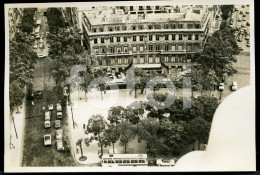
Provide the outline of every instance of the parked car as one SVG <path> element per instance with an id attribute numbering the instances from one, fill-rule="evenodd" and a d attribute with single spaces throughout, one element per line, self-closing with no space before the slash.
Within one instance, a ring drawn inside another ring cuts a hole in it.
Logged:
<path id="1" fill-rule="evenodd" d="M 244 12 L 247 14 L 249 14 L 249 11 Z"/>
<path id="2" fill-rule="evenodd" d="M 46 146 L 51 145 L 51 134 L 48 134 L 44 135 L 44 145 Z"/>
<path id="3" fill-rule="evenodd" d="M 219 90 L 224 90 L 224 83 L 220 83 L 219 86 Z"/>
<path id="4" fill-rule="evenodd" d="M 243 14 L 242 17 L 246 17 L 246 14 Z"/>
<path id="5" fill-rule="evenodd" d="M 249 34 L 248 36 L 247 34 L 245 37 L 246 40 L 249 40 L 250 38 Z"/>
<path id="6" fill-rule="evenodd" d="M 40 35 L 38 34 L 36 34 L 36 39 L 39 39 L 40 37 Z"/>
<path id="7" fill-rule="evenodd" d="M 51 115 L 50 111 L 45 111 L 45 121 L 50 121 L 51 117 Z"/>
<path id="8" fill-rule="evenodd" d="M 175 164 L 175 163 L 174 159 L 170 159 L 168 160 L 161 158 L 162 159 L 157 159 L 156 162 L 157 166 L 174 166 Z"/>
<path id="9" fill-rule="evenodd" d="M 43 43 L 43 39 L 39 39 L 41 40 L 38 42 Z"/>
<path id="10" fill-rule="evenodd" d="M 59 120 L 55 120 L 55 128 L 60 128 L 61 126 L 61 121 Z"/>
<path id="11" fill-rule="evenodd" d="M 237 82 L 233 81 L 232 84 L 232 89 L 233 91 L 237 90 L 238 86 L 237 88 Z"/>
<path id="12" fill-rule="evenodd" d="M 36 49 L 38 48 L 38 45 L 36 43 L 33 48 Z"/>
<path id="13" fill-rule="evenodd" d="M 238 46 L 239 51 L 240 50 L 242 50 L 244 49 L 240 46 Z"/>
<path id="14" fill-rule="evenodd" d="M 42 11 L 38 10 L 39 13 Z"/>
<path id="15" fill-rule="evenodd" d="M 56 110 L 60 112 L 61 111 L 62 111 L 61 103 L 59 103 L 61 102 L 57 103 L 56 108 Z"/>
<path id="16" fill-rule="evenodd" d="M 250 42 L 247 42 L 246 46 L 249 47 L 250 47 Z"/>
<path id="17" fill-rule="evenodd" d="M 43 43 L 40 43 L 39 48 L 43 48 Z"/>
<path id="18" fill-rule="evenodd" d="M 50 120 L 46 120 L 44 123 L 45 128 L 50 128 Z"/>
<path id="19" fill-rule="evenodd" d="M 242 20 L 245 21 L 246 21 L 246 17 L 243 17 Z"/>
<path id="20" fill-rule="evenodd" d="M 246 7 L 244 6 L 246 5 L 242 5 L 242 8 Z"/>
<path id="21" fill-rule="evenodd" d="M 241 22 L 241 18 L 238 18 L 237 21 L 240 22 Z"/>
<path id="22" fill-rule="evenodd" d="M 57 150 L 60 151 L 64 151 L 63 141 L 61 140 L 57 140 L 56 142 L 57 146 Z"/>
<path id="23" fill-rule="evenodd" d="M 54 109 L 53 104 L 49 104 L 48 107 L 49 111 L 52 111 Z"/>
<path id="24" fill-rule="evenodd" d="M 43 97 L 43 95 L 41 91 L 36 91 L 36 98 L 38 99 L 42 99 Z"/>
<path id="25" fill-rule="evenodd" d="M 122 78 L 121 74 L 118 72 L 116 73 L 115 74 L 118 79 Z"/>
<path id="26" fill-rule="evenodd" d="M 107 76 L 111 79 L 113 79 L 113 75 L 110 73 L 108 73 Z"/>
<path id="27" fill-rule="evenodd" d="M 38 54 L 38 58 L 45 58 L 47 56 L 43 54 Z"/>
<path id="28" fill-rule="evenodd" d="M 244 27 L 245 26 L 243 22 L 241 25 L 241 27 Z"/>
<path id="29" fill-rule="evenodd" d="M 243 14 L 243 11 L 240 11 L 239 14 Z"/>
<path id="30" fill-rule="evenodd" d="M 238 38 L 239 43 L 240 42 L 242 42 L 242 37 L 240 35 Z"/>
<path id="31" fill-rule="evenodd" d="M 63 133 L 62 129 L 58 129 L 56 132 L 56 139 L 58 140 L 62 139 L 63 135 Z"/>
<path id="32" fill-rule="evenodd" d="M 248 26 L 250 26 L 250 23 L 248 22 L 245 24 Z"/>
<path id="33" fill-rule="evenodd" d="M 58 119 L 62 119 L 62 112 L 57 112 L 57 117 Z"/>

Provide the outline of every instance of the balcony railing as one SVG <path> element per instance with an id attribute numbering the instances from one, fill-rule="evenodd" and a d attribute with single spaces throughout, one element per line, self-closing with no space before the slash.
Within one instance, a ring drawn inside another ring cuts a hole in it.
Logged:
<path id="1" fill-rule="evenodd" d="M 186 50 L 169 50 L 167 51 L 163 50 L 162 49 L 161 54 L 186 54 Z"/>

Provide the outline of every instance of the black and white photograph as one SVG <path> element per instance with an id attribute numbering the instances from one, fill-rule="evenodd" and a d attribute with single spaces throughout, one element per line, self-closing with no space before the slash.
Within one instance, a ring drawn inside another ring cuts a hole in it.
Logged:
<path id="1" fill-rule="evenodd" d="M 137 1 L 69 2 L 5 4 L 5 85 L 4 89 L 5 103 L 5 121 L 4 125 L 5 135 L 5 151 L 4 156 L 5 172 L 162 172 L 219 171 L 256 171 L 255 101 L 254 0 L 238 1 L 194 1 L 186 0 L 184 1 Z"/>

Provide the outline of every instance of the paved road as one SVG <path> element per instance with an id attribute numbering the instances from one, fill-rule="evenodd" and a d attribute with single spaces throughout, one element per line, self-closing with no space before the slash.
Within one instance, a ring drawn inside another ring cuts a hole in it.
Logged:
<path id="1" fill-rule="evenodd" d="M 47 57 L 48 58 L 39 58 L 37 63 L 35 66 L 34 76 L 33 85 L 34 85 L 33 88 L 34 91 L 41 90 L 51 90 L 55 85 L 55 81 L 51 74 L 50 68 L 52 67 L 53 63 L 53 61 Z M 46 22 L 47 17 L 43 15 L 43 12 L 47 10 L 45 9 L 41 8 L 37 10 L 36 14 L 36 18 L 41 20 L 42 21 L 41 26 L 40 33 L 44 33 L 43 43 L 44 43 L 45 48 L 43 49 L 37 48 L 36 50 L 37 54 L 43 54 L 48 55 L 48 46 L 46 36 L 46 32 L 48 32 L 48 25 Z M 40 10 L 41 12 L 37 11 Z"/>

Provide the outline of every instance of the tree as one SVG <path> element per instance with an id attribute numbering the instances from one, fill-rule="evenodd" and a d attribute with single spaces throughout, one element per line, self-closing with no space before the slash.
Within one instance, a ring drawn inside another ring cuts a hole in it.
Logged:
<path id="1" fill-rule="evenodd" d="M 149 149 L 149 152 L 151 152 L 151 148 L 157 149 L 161 144 L 161 140 L 158 136 L 159 128 L 160 128 L 160 124 L 158 120 L 159 119 L 151 118 L 146 118 L 142 120 L 138 123 L 138 132 L 139 140 L 145 140 L 147 144 L 147 148 Z"/>
<path id="2" fill-rule="evenodd" d="M 118 141 L 120 137 L 120 133 L 117 129 L 117 128 L 112 125 L 109 125 L 105 132 L 107 136 L 107 143 L 112 143 L 113 149 L 113 153 L 115 153 L 114 148 L 114 144 Z"/>
<path id="3" fill-rule="evenodd" d="M 117 106 L 115 107 L 111 107 L 109 111 L 108 110 L 108 115 L 107 119 L 109 120 L 111 124 L 115 124 L 117 127 L 122 120 L 123 122 L 125 109 L 121 106 Z"/>
<path id="4" fill-rule="evenodd" d="M 223 15 L 221 15 L 223 20 L 227 20 L 229 16 L 231 13 L 232 12 L 233 12 L 234 5 L 221 5 L 220 7 L 222 14 Z"/>
<path id="5" fill-rule="evenodd" d="M 210 125 L 206 120 L 201 117 L 198 117 L 192 120 L 188 123 L 187 124 L 187 131 L 190 139 L 191 138 L 193 141 L 193 149 L 194 147 L 194 141 L 198 140 L 198 147 L 199 149 L 199 144 L 201 140 L 203 143 L 207 143 L 208 137 L 209 137 Z"/>
<path id="6" fill-rule="evenodd" d="M 124 114 L 126 119 L 132 123 L 133 125 L 138 124 L 138 121 L 139 123 L 141 117 L 143 116 L 144 112 L 145 105 L 144 104 L 142 101 L 138 102 L 140 101 L 136 101 L 132 103 L 125 109 L 125 110 Z"/>
<path id="7" fill-rule="evenodd" d="M 88 121 L 87 130 L 89 133 L 93 133 L 96 138 L 97 135 L 98 143 L 99 147 L 100 145 L 101 151 L 101 157 L 103 154 L 103 146 L 106 145 L 107 140 L 106 137 L 107 137 L 104 131 L 105 131 L 105 129 L 107 124 L 103 116 L 99 114 L 95 114 L 97 115 L 92 115 L 90 119 Z"/>
<path id="8" fill-rule="evenodd" d="M 131 68 L 127 70 L 126 75 L 126 84 L 128 88 L 129 86 L 130 90 L 129 94 L 131 95 L 132 91 L 136 92 L 135 93 L 135 98 L 137 98 L 136 91 L 137 91 L 137 87 L 140 82 L 140 78 L 136 76 L 135 72 L 135 68 Z"/>
<path id="9" fill-rule="evenodd" d="M 133 127 L 129 121 L 123 121 L 125 122 L 121 122 L 118 126 L 118 131 L 120 132 L 120 136 L 119 141 L 120 139 L 120 145 L 124 147 L 124 152 L 126 153 L 127 151 L 126 150 L 129 143 L 131 141 L 135 138 L 136 133 L 136 129 Z"/>
<path id="10" fill-rule="evenodd" d="M 80 139 L 76 142 L 76 145 L 80 147 L 81 155 L 82 156 L 78 159 L 81 161 L 83 161 L 87 159 L 87 157 L 85 156 L 83 156 L 82 143 L 83 141 L 85 145 L 88 146 L 90 145 L 88 144 L 92 141 L 91 140 L 87 138 L 83 140 L 82 138 Z"/>
<path id="11" fill-rule="evenodd" d="M 65 22 L 65 21 L 60 10 L 61 9 L 55 8 L 49 8 L 47 12 L 47 16 L 49 29 L 50 33 L 57 33 L 59 30 L 59 28 L 64 28 L 66 27 Z"/>
<path id="12" fill-rule="evenodd" d="M 163 142 L 173 154 L 177 156 L 179 153 L 180 149 L 187 145 L 185 135 L 187 135 L 185 130 L 184 129 L 186 122 L 183 121 L 173 122 L 167 119 L 163 119 L 160 125 L 161 127 L 161 131 L 160 136 L 163 140 Z"/>
<path id="13" fill-rule="evenodd" d="M 192 98 L 193 96 L 193 91 L 200 90 L 202 94 L 203 84 L 203 74 L 204 76 L 202 69 L 198 68 L 192 67 L 190 75 L 188 77 L 192 78 L 190 79 L 185 79 L 184 77 L 183 82 L 184 84 L 189 83 L 191 87 L 192 93 Z M 187 80 L 190 80 L 190 82 L 187 82 Z"/>
<path id="14" fill-rule="evenodd" d="M 172 81 L 176 88 L 181 88 L 183 86 L 182 83 L 182 77 L 178 71 L 177 72 L 177 68 L 175 71 L 168 75 L 168 78 Z"/>
<path id="15" fill-rule="evenodd" d="M 35 8 L 24 8 L 23 10 L 23 14 L 20 25 L 19 24 L 19 29 L 23 32 L 27 33 L 27 35 L 28 35 L 33 32 L 33 27 L 37 26 L 36 25 L 34 20 L 34 16 L 37 9 Z"/>
<path id="16" fill-rule="evenodd" d="M 217 98 L 208 96 L 199 96 L 196 101 L 202 105 L 203 113 L 202 118 L 206 120 L 207 122 L 211 122 L 213 118 L 215 112 L 219 104 Z"/>

